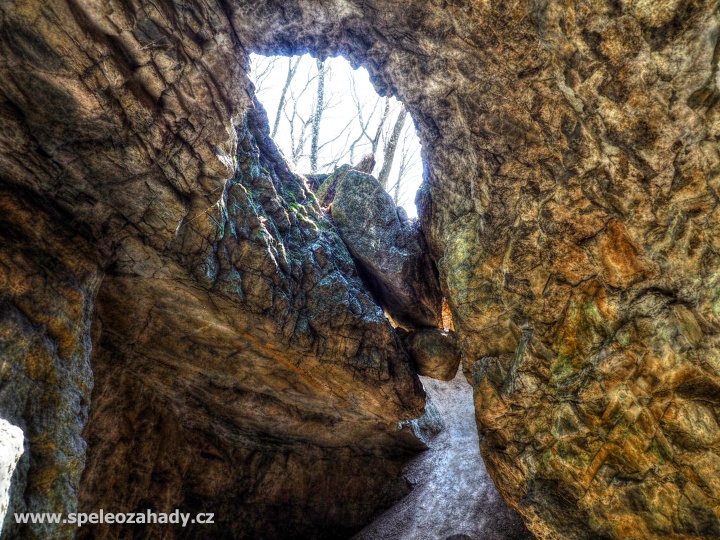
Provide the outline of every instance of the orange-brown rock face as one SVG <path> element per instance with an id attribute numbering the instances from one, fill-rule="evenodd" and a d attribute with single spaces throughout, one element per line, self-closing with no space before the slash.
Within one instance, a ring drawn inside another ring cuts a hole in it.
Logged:
<path id="1" fill-rule="evenodd" d="M 265 8 L 266 25 L 243 24 L 255 11 L 238 8 L 234 26 L 269 50 L 299 41 L 304 47 L 343 51 L 370 68 L 379 86 L 394 90 L 412 111 L 422 135 L 429 173 L 420 201 L 425 232 L 437 262 L 463 350 L 465 373 L 475 386 L 478 424 L 488 468 L 506 499 L 522 513 L 530 530 L 543 538 L 685 538 L 720 535 L 717 425 L 720 383 L 717 254 L 720 112 L 718 106 L 718 2 L 530 2 L 435 2 L 394 5 L 378 2 L 361 13 L 345 3 L 324 3 L 321 11 L 308 2 L 276 14 Z"/>
<path id="2" fill-rule="evenodd" d="M 267 136 L 267 120 L 262 110 L 248 112 L 238 128 L 237 170 L 215 206 L 185 221 L 161 258 L 161 267 L 147 267 L 140 251 L 129 251 L 108 272 L 97 298 L 96 330 L 99 334 L 93 358 L 95 381 L 90 418 L 85 432 L 90 450 L 80 492 L 81 509 L 120 508 L 126 511 L 210 512 L 216 515 L 215 524 L 191 526 L 186 534 L 199 537 L 319 537 L 348 536 L 375 513 L 408 491 L 398 472 L 406 458 L 425 446 L 408 430 L 400 430 L 399 421 L 422 415 L 423 393 L 393 329 L 360 281 L 350 256 L 298 176 L 292 175 Z M 84 527 L 78 538 L 113 537 L 123 533 L 117 526 Z M 143 533 L 161 535 L 167 527 L 158 526 Z"/>
<path id="3" fill-rule="evenodd" d="M 426 151 L 427 181 L 419 197 L 423 227 L 452 313 L 467 376 L 475 386 L 477 415 L 487 467 L 504 495 L 539 538 L 692 538 L 720 536 L 720 354 L 719 231 L 720 51 L 718 1 L 445 2 L 172 2 L 150 3 L 37 1 L 5 3 L 0 9 L 0 179 L 14 225 L 0 229 L 8 286 L 3 293 L 3 347 L 15 375 L 2 376 L 0 415 L 25 429 L 33 461 L 19 484 L 31 505 L 57 503 L 71 509 L 84 455 L 78 438 L 88 401 L 90 313 L 95 308 L 93 369 L 97 378 L 88 427 L 89 462 L 81 488 L 83 505 L 116 503 L 124 508 L 162 503 L 200 508 L 203 500 L 250 515 L 278 517 L 285 508 L 310 530 L 328 516 L 312 516 L 317 477 L 392 475 L 393 455 L 413 446 L 387 425 L 420 413 L 423 403 L 400 348 L 336 242 L 325 234 L 314 201 L 283 167 L 252 125 L 242 128 L 251 93 L 244 71 L 246 51 L 340 53 L 367 67 L 379 89 L 397 93 L 414 116 Z M 369 480 L 358 480 L 331 512 L 335 523 L 357 523 L 369 508 L 359 508 L 355 486 L 376 489 Z M 50 402 L 63 433 L 46 430 L 34 409 Z M 258 140 L 236 155 L 235 124 Z M 15 386 L 20 380 L 44 381 L 41 391 Z M 241 521 L 223 523 L 223 534 L 238 534 Z M 16 410 L 9 396 L 37 396 Z M 312 299 L 317 286 L 324 304 Z"/>
<path id="4" fill-rule="evenodd" d="M 404 460 L 425 445 L 400 423 L 423 415 L 424 393 L 398 337 L 360 280 L 352 259 L 301 179 L 290 172 L 267 135 L 267 119 L 250 101 L 245 53 L 220 6 L 130 5 L 56 2 L 5 3 L 1 8 L 0 113 L 0 216 L 2 296 L 0 416 L 23 429 L 27 450 L 14 475 L 10 511 L 55 512 L 202 511 L 215 513 L 214 524 L 183 531 L 187 536 L 220 538 L 348 535 L 408 489 L 399 473 Z M 19 525 L 10 517 L 3 526 L 8 538 L 71 538 L 77 533 L 71 525 Z M 79 537 L 127 537 L 132 527 L 101 525 L 79 529 Z M 142 534 L 162 534 L 150 526 Z"/>

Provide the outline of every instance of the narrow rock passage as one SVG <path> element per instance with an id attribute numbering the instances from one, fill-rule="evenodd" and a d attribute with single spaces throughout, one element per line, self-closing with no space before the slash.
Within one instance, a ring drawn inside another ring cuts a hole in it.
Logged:
<path id="1" fill-rule="evenodd" d="M 444 382 L 425 377 L 421 378 L 427 392 L 441 413 L 445 427 L 430 443 L 430 449 L 418 456 L 408 464 L 404 473 L 407 479 L 415 484 L 413 491 L 355 536 L 354 540 L 436 540 L 469 538 L 475 540 L 521 540 L 534 538 L 524 526 L 519 516 L 504 503 L 486 470 L 479 452 L 478 436 L 475 423 L 472 390 L 460 370 L 452 381 Z"/>

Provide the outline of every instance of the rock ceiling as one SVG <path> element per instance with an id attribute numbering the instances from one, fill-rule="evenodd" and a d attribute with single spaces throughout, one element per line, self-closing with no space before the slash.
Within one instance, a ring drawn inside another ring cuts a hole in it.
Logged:
<path id="1" fill-rule="evenodd" d="M 720 536 L 720 273 L 720 89 L 720 36 L 717 0 L 477 1 L 257 1 L 7 0 L 0 9 L 0 417 L 23 429 L 27 449 L 14 476 L 9 511 L 71 511 L 96 508 L 215 509 L 222 518 L 213 533 L 220 537 L 350 534 L 408 489 L 397 472 L 423 443 L 397 425 L 423 413 L 424 395 L 404 346 L 358 273 L 353 259 L 302 178 L 291 172 L 267 136 L 267 119 L 254 104 L 247 59 L 248 52 L 342 54 L 367 68 L 378 91 L 396 94 L 411 111 L 423 143 L 427 177 L 418 197 L 421 227 L 452 313 L 465 376 L 473 383 L 483 458 L 500 492 L 538 538 L 695 538 Z M 72 538 L 69 526 L 17 526 L 4 521 L 8 538 Z M 100 527 L 79 534 L 117 538 L 123 528 Z"/>

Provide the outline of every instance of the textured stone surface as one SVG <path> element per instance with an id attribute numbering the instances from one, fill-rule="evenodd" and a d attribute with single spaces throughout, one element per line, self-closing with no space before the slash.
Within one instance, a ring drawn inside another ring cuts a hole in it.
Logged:
<path id="1" fill-rule="evenodd" d="M 97 300 L 96 330 L 99 334 L 93 361 L 96 384 L 86 435 L 89 447 L 80 505 L 87 512 L 100 508 L 204 511 L 217 513 L 216 525 L 191 527 L 190 536 L 283 538 L 297 535 L 322 538 L 351 533 L 408 489 L 398 470 L 409 455 L 425 447 L 423 442 L 398 423 L 422 415 L 424 393 L 391 326 L 360 281 L 349 254 L 299 177 L 291 174 L 267 135 L 267 118 L 259 108 L 238 125 L 238 170 L 215 206 L 181 225 L 167 252 L 162 275 L 148 275 L 145 267 L 137 265 L 142 253 L 131 252 L 107 274 Z M 115 526 L 84 527 L 80 538 L 120 534 L 122 529 Z"/>
<path id="2" fill-rule="evenodd" d="M 293 441 L 307 428 L 306 442 L 327 449 L 328 439 L 382 441 L 370 446 L 398 450 L 409 445 L 388 425 L 420 413 L 423 401 L 379 311 L 357 327 L 371 301 L 349 269 L 340 271 L 354 295 L 317 284 L 349 302 L 330 318 L 350 329 L 366 328 L 367 344 L 317 330 L 312 301 L 296 332 L 267 330 L 282 305 L 292 305 L 304 286 L 302 277 L 283 278 L 280 241 L 297 229 L 311 246 L 319 220 L 289 216 L 315 203 L 276 197 L 260 172 L 235 180 L 235 129 L 252 100 L 244 68 L 246 51 L 340 53 L 367 67 L 378 89 L 402 98 L 423 139 L 427 182 L 419 198 L 423 227 L 462 348 L 465 374 L 473 382 L 483 457 L 504 498 L 520 512 L 538 538 L 688 538 L 720 535 L 717 420 L 720 383 L 720 295 L 718 281 L 720 133 L 718 0 L 640 0 L 464 2 L 309 1 L 155 2 L 31 0 L 0 5 L 0 156 L 2 280 L 2 372 L 0 414 L 23 429 L 30 446 L 15 472 L 13 501 L 36 509 L 73 509 L 84 450 L 80 434 L 90 401 L 89 322 L 103 268 L 110 269 L 97 303 L 98 382 L 109 385 L 108 412 L 89 423 L 90 456 L 145 430 L 151 434 L 166 413 L 168 431 L 184 434 L 210 405 L 219 419 L 235 418 L 230 383 L 272 397 L 234 410 L 259 411 L 206 438 L 194 427 L 196 451 L 215 437 L 237 450 L 206 451 L 224 464 L 247 462 L 241 453 L 265 428 L 273 445 Z M 143 497 L 174 504 L 210 490 L 182 467 L 160 467 L 161 459 L 142 468 L 144 483 L 127 480 L 123 504 L 145 504 Z M 232 236 L 256 235 L 242 257 L 240 285 L 233 281 Z M 128 411 L 105 436 L 93 430 L 116 410 Z M 97 471 L 91 463 L 84 488 L 101 500 Z M 313 254 L 301 276 L 318 274 L 324 256 Z M 238 204 L 247 226 L 234 227 L 233 198 Z M 69 532 L 37 530 L 36 537 L 66 538 Z M 270 411 L 303 419 L 274 424 Z M 143 406 L 114 398 L 145 395 Z M 268 381 L 285 381 L 292 371 L 287 394 Z M 337 430 L 330 419 L 336 405 L 341 412 Z M 346 445 L 354 456 L 378 455 Z M 157 421 L 139 428 L 144 414 Z M 304 411 L 321 411 L 308 423 Z M 294 492 L 280 489 L 275 501 Z"/>
<path id="3" fill-rule="evenodd" d="M 329 208 L 335 197 L 337 188 L 341 182 L 352 168 L 350 165 L 346 164 L 337 168 L 331 174 L 317 175 L 310 175 L 308 181 L 311 186 L 319 182 L 318 188 L 314 191 L 319 203 L 323 208 Z"/>
<path id="4" fill-rule="evenodd" d="M 331 215 L 340 235 L 353 257 L 367 284 L 381 304 L 397 322 L 410 328 L 439 326 L 441 322 L 442 298 L 434 262 L 430 259 L 426 242 L 416 223 L 408 220 L 403 210 L 396 207 L 392 199 L 375 178 L 364 173 L 351 169 L 347 171 L 339 170 L 324 182 L 319 191 L 321 196 L 326 185 L 331 184 L 334 191 Z"/>
<path id="5" fill-rule="evenodd" d="M 457 372 L 461 357 L 455 332 L 438 329 L 419 329 L 408 334 L 404 339 L 411 358 L 414 362 L 418 374 L 446 381 L 452 380 Z"/>
<path id="6" fill-rule="evenodd" d="M 302 179 L 292 175 L 267 137 L 264 113 L 252 110 L 245 52 L 220 5 L 212 2 L 193 5 L 50 2 L 4 3 L 0 8 L 0 190 L 0 347 L 0 414 L 23 429 L 29 445 L 13 477 L 10 511 L 61 512 L 142 509 L 216 512 L 216 528 L 189 531 L 189 535 L 286 537 L 297 532 L 318 537 L 356 529 L 408 489 L 398 474 L 403 462 L 425 445 L 399 423 L 423 415 L 424 394 L 397 336 L 362 283 L 346 248 L 319 212 Z M 71 538 L 75 531 L 65 524 L 17 526 L 6 521 L 4 533 L 9 538 Z M 81 534 L 114 537 L 130 534 L 129 527 L 84 529 Z"/>
<path id="7" fill-rule="evenodd" d="M 718 1 L 683 1 L 518 2 L 434 2 L 390 5 L 386 3 L 294 2 L 280 10 L 239 5 L 232 20 L 242 37 L 264 51 L 304 48 L 341 52 L 368 67 L 378 88 L 393 91 L 403 100 L 419 128 L 427 163 L 427 183 L 419 198 L 423 228 L 438 266 L 463 351 L 464 371 L 475 387 L 477 415 L 487 467 L 506 499 L 518 509 L 535 535 L 546 538 L 685 538 L 720 535 L 717 476 L 718 444 L 714 437 L 720 384 L 717 255 L 720 112 L 718 97 Z M 266 23 L 258 25 L 252 15 L 260 11 Z"/>
<path id="8" fill-rule="evenodd" d="M 69 216 L 58 211 L 49 201 L 31 197 L 25 191 L 0 182 L 0 337 L 0 416 L 23 431 L 25 442 L 25 449 L 12 478 L 8 512 L 73 512 L 77 510 L 77 492 L 85 458 L 85 444 L 81 435 L 87 416 L 93 381 L 90 365 L 90 326 L 94 295 L 100 281 L 100 273 L 96 264 L 87 255 L 90 249 L 83 235 L 73 230 Z M 3 538 L 62 538 L 71 535 L 70 528 L 41 524 L 22 526 L 9 519 L 3 525 Z"/>
<path id="9" fill-rule="evenodd" d="M 23 452 L 23 433 L 19 428 L 0 418 L 0 530 L 2 530 L 3 523 L 8 509 L 12 476 L 18 462 Z"/>

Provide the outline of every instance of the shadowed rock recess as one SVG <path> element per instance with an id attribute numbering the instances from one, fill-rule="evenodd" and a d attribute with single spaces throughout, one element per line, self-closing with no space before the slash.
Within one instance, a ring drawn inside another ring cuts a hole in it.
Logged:
<path id="1" fill-rule="evenodd" d="M 171 510 L 216 512 L 216 525 L 163 532 L 180 538 L 347 537 L 408 488 L 398 474 L 407 456 L 424 446 L 402 423 L 423 414 L 424 395 L 404 348 L 303 179 L 290 172 L 267 135 L 267 124 L 246 73 L 248 53 L 342 55 L 367 68 L 377 89 L 400 97 L 414 118 L 423 143 L 427 177 L 418 198 L 422 230 L 452 314 L 465 375 L 473 385 L 482 456 L 498 489 L 538 538 L 597 539 L 707 538 L 720 536 L 720 206 L 720 24 L 718 0 L 465 1 L 259 1 L 6 0 L 0 11 L 0 417 L 23 430 L 25 451 L 12 478 L 9 512 Z M 5 519 L 3 538 L 73 538 L 70 525 L 18 525 Z M 81 529 L 81 538 L 156 538 L 162 532 L 149 526 L 96 526 Z"/>

